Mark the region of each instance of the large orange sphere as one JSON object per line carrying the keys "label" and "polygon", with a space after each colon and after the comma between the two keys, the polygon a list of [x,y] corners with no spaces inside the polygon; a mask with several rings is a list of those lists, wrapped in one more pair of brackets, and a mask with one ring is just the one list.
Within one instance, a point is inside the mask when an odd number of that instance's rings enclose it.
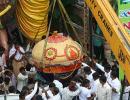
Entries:
{"label": "large orange sphere", "polygon": [[48,73],[63,73],[70,72],[79,68],[81,64],[82,53],[82,49],[80,45],[80,44],[73,40],[68,36],[63,36],[63,34],[61,33],[56,33],[58,34],[54,34],[48,38],[46,46],[45,45],[45,40],[42,40],[35,45],[32,51],[32,56],[36,66],[38,67],[36,68],[42,69],[43,72]]}

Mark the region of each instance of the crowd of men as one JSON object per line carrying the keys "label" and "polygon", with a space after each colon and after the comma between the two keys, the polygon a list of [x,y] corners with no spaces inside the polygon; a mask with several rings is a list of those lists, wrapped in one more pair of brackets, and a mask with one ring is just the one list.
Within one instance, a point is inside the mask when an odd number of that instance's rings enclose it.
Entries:
{"label": "crowd of men", "polygon": [[[112,64],[109,64],[105,58],[102,63],[98,63],[98,61],[94,58],[87,58],[89,59],[83,61],[81,67],[73,77],[67,84],[67,85],[57,77],[54,76],[54,80],[49,82],[48,84],[44,84],[40,81],[36,80],[34,76],[36,76],[37,72],[37,70],[34,65],[29,64],[25,64],[25,62],[23,62],[25,51],[21,46],[17,45],[13,45],[9,52],[9,59],[12,63],[11,62],[12,67],[7,64],[8,62],[5,61],[5,57],[3,57],[4,51],[0,59],[0,95],[4,95],[7,94],[16,97],[17,95],[18,100],[120,100],[121,94],[121,83],[118,78],[118,64],[113,62]],[[123,100],[128,100],[129,96],[130,87],[128,83],[126,87],[125,85],[125,92],[123,96]],[[11,100],[11,99],[12,98],[8,99]]]}

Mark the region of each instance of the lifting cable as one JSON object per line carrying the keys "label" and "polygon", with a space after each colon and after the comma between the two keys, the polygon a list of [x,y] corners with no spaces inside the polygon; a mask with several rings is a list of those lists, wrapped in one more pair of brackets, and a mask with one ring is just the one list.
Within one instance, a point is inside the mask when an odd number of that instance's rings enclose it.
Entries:
{"label": "lifting cable", "polygon": [[50,31],[52,21],[54,10],[56,4],[56,0],[54,0],[52,10],[51,16],[48,28],[47,34],[45,39],[45,43],[43,47],[42,62],[41,60],[42,66],[43,69],[45,66],[44,59],[45,51],[47,44],[48,39]]}
{"label": "lifting cable", "polygon": [[[83,48],[83,45],[78,36],[78,34],[74,27],[73,26],[71,22],[71,20],[63,5],[61,1],[62,0],[57,0],[59,5],[60,10],[64,21],[65,27],[68,29],[65,18],[66,18],[68,23],[71,27],[76,36],[80,43]],[[60,79],[64,80],[68,78],[73,75],[76,69],[76,64],[75,67],[71,73],[65,77],[61,78]],[[65,16],[64,17],[64,15],[65,15]],[[68,31],[68,30],[67,29],[67,31]]]}
{"label": "lifting cable", "polygon": [[[32,41],[32,44],[30,44],[29,50],[30,52],[30,50],[33,46],[33,44],[37,37],[40,29],[41,28],[43,23],[44,23],[46,17],[45,16],[40,26],[39,27],[37,32],[35,36]],[[49,11],[50,11],[53,4],[53,2],[52,2],[49,7]],[[47,14],[46,15],[47,17]]]}
{"label": "lifting cable", "polygon": [[71,20],[63,5],[61,1],[62,0],[57,0],[59,5],[61,8],[63,12],[67,19],[67,20],[71,27],[76,36],[82,47],[83,47],[83,46],[82,42],[81,42],[77,32],[73,26],[71,22]]}
{"label": "lifting cable", "polygon": [[84,36],[83,38],[84,42],[83,48],[85,49],[83,49],[86,56],[87,53],[87,49],[86,51],[87,48],[85,48],[87,43],[86,42],[86,34],[85,36],[86,32],[86,3],[84,1],[83,12],[83,17],[84,23],[83,30],[84,28],[83,32]]}
{"label": "lifting cable", "polygon": [[64,12],[63,14],[61,6],[59,6],[60,12],[62,16],[66,30],[68,35],[70,35],[69,30],[65,19]]}

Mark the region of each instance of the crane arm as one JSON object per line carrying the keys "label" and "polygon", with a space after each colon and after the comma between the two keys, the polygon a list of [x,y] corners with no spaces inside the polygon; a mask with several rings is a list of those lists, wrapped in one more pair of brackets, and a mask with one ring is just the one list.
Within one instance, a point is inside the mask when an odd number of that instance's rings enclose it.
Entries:
{"label": "crane arm", "polygon": [[102,31],[104,35],[104,36],[110,45],[111,48],[117,60],[121,66],[124,71],[125,74],[127,79],[128,79],[128,80],[130,84],[130,76],[129,78],[130,74],[130,39],[128,34],[125,30],[122,24],[119,20],[116,14],[108,1],[109,0],[85,0],[85,1],[87,5],[90,9],[98,24]]}

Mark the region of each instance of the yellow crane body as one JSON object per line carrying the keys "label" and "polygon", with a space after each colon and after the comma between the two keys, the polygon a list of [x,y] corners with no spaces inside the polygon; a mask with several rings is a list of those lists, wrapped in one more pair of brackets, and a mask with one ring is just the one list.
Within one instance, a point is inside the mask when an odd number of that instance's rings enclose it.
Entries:
{"label": "yellow crane body", "polygon": [[124,28],[121,23],[113,9],[108,1],[109,0],[85,0],[85,1],[87,5],[90,9],[97,22],[103,33],[105,38],[106,38],[107,42],[109,43],[112,50],[117,60],[121,66],[124,71],[125,75],[129,82],[130,84],[130,40],[129,35]]}

